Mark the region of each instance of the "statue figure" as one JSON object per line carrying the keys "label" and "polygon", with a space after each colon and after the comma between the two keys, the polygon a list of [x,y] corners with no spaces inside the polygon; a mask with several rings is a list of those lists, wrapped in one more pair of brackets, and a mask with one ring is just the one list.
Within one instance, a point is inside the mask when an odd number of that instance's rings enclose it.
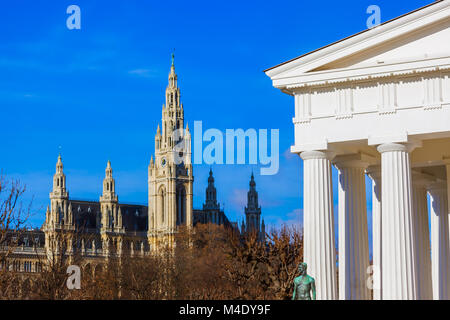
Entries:
{"label": "statue figure", "polygon": [[[315,280],[307,274],[307,264],[303,262],[298,265],[298,268],[300,275],[294,279],[294,288],[292,300],[311,300],[316,300],[316,293]],[[312,299],[311,298],[311,290],[312,292]]]}

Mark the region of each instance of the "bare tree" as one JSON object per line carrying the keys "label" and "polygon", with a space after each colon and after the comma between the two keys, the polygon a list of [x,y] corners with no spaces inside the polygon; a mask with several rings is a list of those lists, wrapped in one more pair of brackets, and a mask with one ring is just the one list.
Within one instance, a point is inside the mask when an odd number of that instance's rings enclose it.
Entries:
{"label": "bare tree", "polygon": [[25,207],[22,201],[22,198],[27,188],[17,180],[8,180],[5,176],[0,173],[0,249],[0,262],[6,262],[7,257],[16,247],[21,234],[30,215],[31,209],[31,203]]}
{"label": "bare tree", "polygon": [[269,287],[272,292],[272,299],[289,299],[292,295],[293,281],[296,276],[298,276],[298,271],[297,267],[299,263],[303,261],[303,240],[300,231],[292,227],[283,226],[280,230],[274,229],[268,234],[267,252],[264,259],[262,260],[266,267],[269,280]]}
{"label": "bare tree", "polygon": [[25,230],[25,225],[30,215],[31,209],[31,203],[27,206],[24,205],[22,199],[27,188],[17,180],[11,179],[7,179],[4,175],[0,173],[0,297],[5,299],[12,298],[18,298],[20,293],[19,278],[15,269],[16,265],[13,259],[14,252],[17,248],[20,239]]}

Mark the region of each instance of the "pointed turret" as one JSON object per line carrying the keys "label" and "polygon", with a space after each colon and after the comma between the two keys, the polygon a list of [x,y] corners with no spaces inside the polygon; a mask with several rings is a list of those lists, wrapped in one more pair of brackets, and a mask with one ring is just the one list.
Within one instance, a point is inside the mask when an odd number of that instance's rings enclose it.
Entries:
{"label": "pointed turret", "polygon": [[46,212],[46,224],[49,224],[51,218],[50,213],[50,208],[48,204]]}
{"label": "pointed turret", "polygon": [[105,177],[103,183],[103,193],[100,198],[101,216],[101,230],[103,233],[107,231],[111,232],[115,226],[117,222],[117,211],[118,197],[115,192],[115,181],[113,177],[113,173],[110,161],[108,159],[107,165],[105,171]]}
{"label": "pointed turret", "polygon": [[72,225],[73,223],[73,215],[72,204],[69,202],[67,218],[65,221],[66,224],[68,225]]}
{"label": "pointed turret", "polygon": [[61,154],[59,154],[56,165],[56,171],[53,178],[53,188],[50,194],[51,205],[50,207],[49,216],[46,220],[49,222],[48,227],[51,225],[56,228],[60,228],[64,221],[67,217],[69,195],[66,189],[66,177],[63,171],[63,164]]}
{"label": "pointed turret", "polygon": [[121,229],[123,228],[123,224],[122,219],[123,221],[121,209],[119,205],[118,214],[118,219],[117,228]]}
{"label": "pointed turret", "polygon": [[245,208],[246,222],[246,232],[256,232],[259,237],[261,232],[262,232],[260,224],[261,209],[258,203],[258,193],[256,190],[256,183],[254,179],[254,175],[252,171],[251,178],[249,184],[249,190],[247,196],[247,207]]}
{"label": "pointed turret", "polygon": [[58,174],[62,174],[63,172],[63,166],[61,154],[59,154],[56,167],[56,173]]}
{"label": "pointed turret", "polygon": [[206,210],[219,210],[220,206],[217,202],[217,192],[214,183],[214,179],[213,175],[212,168],[210,168],[208,180],[208,186],[206,189],[206,200],[204,206],[203,204],[203,209]]}
{"label": "pointed turret", "polygon": [[63,166],[61,154],[59,154],[57,161],[56,167],[56,171],[54,175],[53,184],[53,191],[54,193],[58,193],[62,195],[65,193],[66,189],[66,179],[65,175],[63,171]]}
{"label": "pointed turret", "polygon": [[169,87],[172,88],[176,88],[177,86],[177,76],[175,72],[175,68],[174,61],[175,56],[173,52],[172,55],[172,62],[170,71],[168,79],[169,81]]}
{"label": "pointed turret", "polygon": [[160,127],[160,126],[158,123],[157,131],[155,137],[155,152],[157,152],[161,149],[162,145],[161,146],[162,138],[161,132]]}
{"label": "pointed turret", "polygon": [[106,170],[105,168],[105,177],[103,183],[103,196],[101,197],[101,201],[104,200],[110,200],[118,202],[117,201],[117,196],[115,193],[115,181],[113,177],[113,173],[111,165],[111,163],[108,159]]}
{"label": "pointed turret", "polygon": [[251,189],[254,189],[256,185],[254,178],[254,175],[252,170],[251,179],[249,185]]}
{"label": "pointed turret", "polygon": [[250,189],[248,193],[248,201],[247,208],[252,209],[258,209],[258,194],[256,190],[256,182],[255,182],[253,173],[252,171],[251,179],[249,183]]}

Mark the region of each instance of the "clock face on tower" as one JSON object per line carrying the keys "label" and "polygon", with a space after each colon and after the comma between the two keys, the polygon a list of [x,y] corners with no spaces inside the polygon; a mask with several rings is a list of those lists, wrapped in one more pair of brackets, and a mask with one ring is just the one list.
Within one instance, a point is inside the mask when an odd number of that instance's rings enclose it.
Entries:
{"label": "clock face on tower", "polygon": [[165,167],[166,163],[166,158],[164,158],[166,157],[162,158],[161,162],[161,166],[164,167]]}

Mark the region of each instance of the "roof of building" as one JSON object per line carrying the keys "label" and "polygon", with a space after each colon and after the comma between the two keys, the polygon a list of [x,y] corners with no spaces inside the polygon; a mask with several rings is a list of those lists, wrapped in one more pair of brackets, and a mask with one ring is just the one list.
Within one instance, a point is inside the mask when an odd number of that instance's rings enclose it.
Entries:
{"label": "roof of building", "polygon": [[[89,229],[93,229],[97,228],[97,217],[100,212],[100,203],[96,201],[74,200],[68,201],[71,203],[75,221],[77,226]],[[122,214],[122,221],[126,231],[147,231],[148,215],[148,207],[143,205],[131,204],[119,204]]]}
{"label": "roof of building", "polygon": [[[262,72],[266,72],[296,60],[300,59],[304,57],[332,46],[336,44],[344,41],[359,35],[367,32],[371,30],[372,29],[366,29],[364,30],[347,37],[329,44],[309,52],[304,54],[297,57],[281,63],[265,70]],[[444,1],[449,1],[447,0],[436,0],[436,1],[432,3],[412,11],[392,19],[387,21],[380,24],[380,26],[383,25],[390,23],[393,21],[397,20],[414,13],[416,12],[437,4]]]}

